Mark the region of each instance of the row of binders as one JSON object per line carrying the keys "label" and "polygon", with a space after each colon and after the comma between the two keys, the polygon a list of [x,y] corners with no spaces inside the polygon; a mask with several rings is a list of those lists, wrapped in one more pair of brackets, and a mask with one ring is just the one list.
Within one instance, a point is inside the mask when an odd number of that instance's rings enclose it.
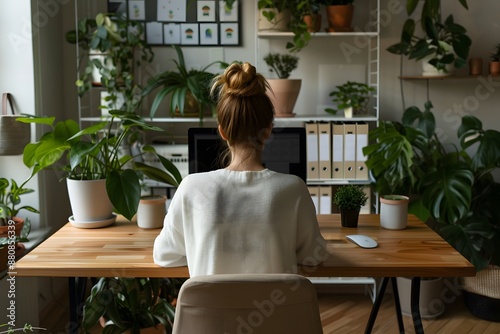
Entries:
{"label": "row of binders", "polygon": [[[333,198],[336,191],[341,185],[336,185],[326,186],[323,185],[319,186],[308,186],[308,189],[316,209],[316,214],[325,214],[340,213],[340,209],[333,203]],[[366,184],[363,189],[368,198],[365,205],[361,207],[360,214],[367,214],[371,213],[371,202],[372,194],[370,186]]]}
{"label": "row of binders", "polygon": [[364,122],[305,122],[307,149],[307,165],[308,169],[307,176],[307,180],[326,179],[351,179],[368,180],[368,170],[366,166],[366,157],[363,155],[362,148],[368,145],[368,123]]}

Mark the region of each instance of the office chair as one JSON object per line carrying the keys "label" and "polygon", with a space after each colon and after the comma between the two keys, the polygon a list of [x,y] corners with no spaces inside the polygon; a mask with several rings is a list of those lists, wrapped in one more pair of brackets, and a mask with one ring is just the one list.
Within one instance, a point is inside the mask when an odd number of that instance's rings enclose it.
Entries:
{"label": "office chair", "polygon": [[279,333],[296,334],[323,334],[316,292],[313,285],[307,278],[294,274],[222,274],[216,275],[192,277],[185,282],[179,291],[174,322],[173,334],[224,334],[228,333],[235,334],[245,333],[260,334],[274,334]]}

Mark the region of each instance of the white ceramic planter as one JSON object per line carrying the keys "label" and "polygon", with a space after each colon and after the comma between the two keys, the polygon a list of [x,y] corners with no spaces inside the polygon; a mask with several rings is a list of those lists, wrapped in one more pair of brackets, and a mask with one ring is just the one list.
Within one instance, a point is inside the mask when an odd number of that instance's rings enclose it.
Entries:
{"label": "white ceramic planter", "polygon": [[[445,304],[441,299],[441,294],[443,287],[443,282],[442,278],[434,278],[430,279],[422,279],[420,286],[419,308],[422,319],[434,319],[443,313],[445,308]],[[397,277],[397,283],[400,303],[401,305],[401,310],[404,315],[411,316],[411,279],[404,277]]]}
{"label": "white ceramic planter", "polygon": [[68,194],[73,215],[70,220],[73,226],[80,228],[92,228],[103,227],[112,224],[116,218],[113,212],[113,207],[107,194],[105,180],[77,180],[67,179]]}
{"label": "white ceramic planter", "polygon": [[[290,11],[286,10],[282,12],[279,12],[275,9],[263,9],[259,11],[258,30],[261,31],[288,31],[288,25],[290,21],[291,15]],[[275,16],[274,20],[270,21],[265,17],[264,17],[262,13],[263,11],[270,12],[274,12]]]}
{"label": "white ceramic planter", "polygon": [[389,229],[398,230],[403,229],[407,227],[407,223],[408,207],[409,198],[405,196],[399,195],[385,195],[380,197],[380,223],[382,228]]}
{"label": "white ceramic planter", "polygon": [[159,228],[163,227],[163,223],[166,213],[166,196],[143,196],[139,203],[137,214],[137,223],[140,228],[148,229],[152,229]]}
{"label": "white ceramic planter", "polygon": [[349,107],[344,109],[344,117],[347,118],[352,118],[353,116],[353,108],[351,107]]}

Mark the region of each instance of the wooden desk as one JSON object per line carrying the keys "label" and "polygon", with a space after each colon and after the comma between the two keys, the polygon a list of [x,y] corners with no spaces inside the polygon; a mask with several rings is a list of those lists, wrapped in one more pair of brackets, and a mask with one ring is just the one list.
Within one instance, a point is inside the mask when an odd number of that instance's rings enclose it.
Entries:
{"label": "wooden desk", "polygon": [[[476,275],[474,267],[437,234],[414,216],[410,216],[408,229],[398,231],[381,229],[378,215],[360,215],[359,227],[355,229],[341,227],[339,215],[318,215],[322,233],[328,242],[328,249],[331,255],[321,266],[301,269],[301,273],[308,276],[323,277],[357,277],[362,276],[379,277],[418,276],[423,277],[430,276],[447,277]],[[149,230],[139,229],[135,223],[118,221],[111,226],[99,229],[79,229],[67,224],[16,263],[16,276],[90,277],[189,277],[187,267],[161,268],[153,263],[152,250],[154,239],[159,233],[159,229]],[[363,249],[345,240],[346,234],[366,234],[378,241],[379,245],[376,249]]]}
{"label": "wooden desk", "polygon": [[[330,255],[320,266],[299,268],[301,274],[313,277],[384,277],[366,328],[366,333],[371,333],[389,278],[392,282],[400,332],[404,331],[395,278],[399,276],[413,277],[411,298],[413,322],[417,333],[423,333],[419,309],[420,277],[438,277],[475,276],[475,268],[437,234],[414,216],[409,216],[408,227],[403,230],[385,230],[380,227],[378,215],[360,215],[358,228],[341,228],[340,215],[318,215],[322,234],[328,242],[328,250]],[[118,221],[111,226],[100,229],[79,229],[72,227],[69,223],[17,262],[15,272],[16,276],[49,276],[70,278],[70,299],[71,319],[77,325],[79,306],[84,297],[83,292],[84,285],[74,277],[189,277],[188,267],[162,268],[153,263],[152,252],[153,243],[160,230],[142,230],[133,222]],[[378,241],[378,247],[373,249],[363,249],[345,240],[346,234],[365,234]]]}

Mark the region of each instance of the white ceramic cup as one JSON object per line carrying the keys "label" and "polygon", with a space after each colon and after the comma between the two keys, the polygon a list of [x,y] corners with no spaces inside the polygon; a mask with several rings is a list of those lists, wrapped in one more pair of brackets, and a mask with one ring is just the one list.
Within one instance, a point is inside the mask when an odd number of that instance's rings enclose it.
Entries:
{"label": "white ceramic cup", "polygon": [[149,229],[161,228],[166,214],[166,196],[146,196],[141,198],[138,208],[137,213],[137,223],[140,228]]}
{"label": "white ceramic cup", "polygon": [[398,230],[403,229],[407,227],[408,205],[409,199],[407,196],[397,195],[385,195],[380,197],[380,221],[381,227],[387,229]]}

